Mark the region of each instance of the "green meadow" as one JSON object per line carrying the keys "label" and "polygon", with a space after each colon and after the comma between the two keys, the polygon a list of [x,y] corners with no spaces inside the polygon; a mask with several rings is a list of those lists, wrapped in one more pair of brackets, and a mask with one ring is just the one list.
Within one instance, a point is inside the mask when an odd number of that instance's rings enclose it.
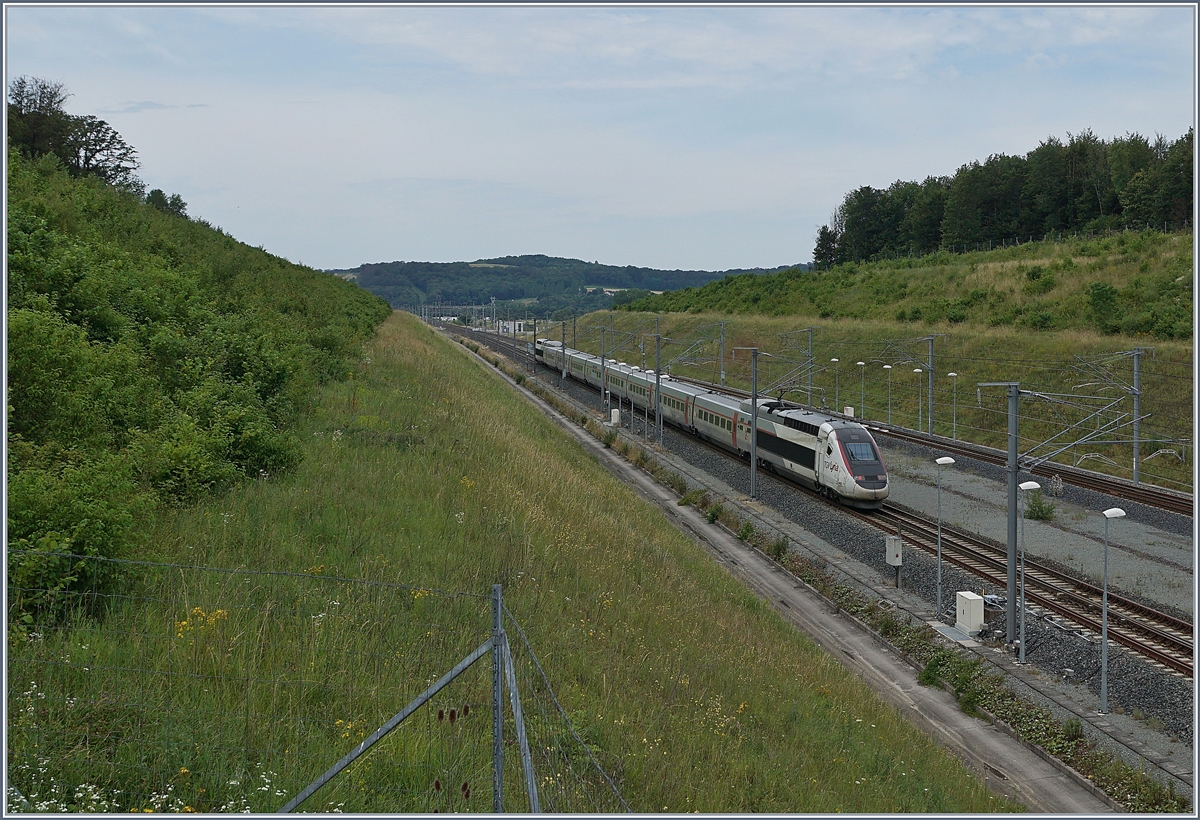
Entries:
{"label": "green meadow", "polygon": [[[544,805],[561,810],[593,810],[570,795],[604,790],[585,758],[595,757],[635,812],[993,812],[1019,809],[990,793],[959,764],[731,577],[651,506],[635,497],[565,433],[519,398],[487,365],[405,314],[386,319],[347,379],[325,385],[297,426],[303,458],[290,470],[242,482],[220,496],[163,512],[151,523],[147,541],[155,566],[128,564],[118,595],[97,596],[64,613],[9,628],[9,778],[32,806],[56,810],[274,811],[489,636],[488,590],[502,583],[506,603],[586,749],[551,746],[551,711],[526,655],[518,664]],[[302,808],[317,811],[491,811],[489,671],[483,663],[465,673],[419,717],[392,734]],[[526,810],[516,749],[506,746],[505,808]]]}

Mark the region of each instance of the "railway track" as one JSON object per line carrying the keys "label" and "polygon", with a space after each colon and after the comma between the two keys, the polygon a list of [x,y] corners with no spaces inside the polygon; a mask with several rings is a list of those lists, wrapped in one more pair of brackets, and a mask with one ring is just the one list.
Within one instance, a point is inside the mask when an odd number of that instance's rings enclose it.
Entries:
{"label": "railway track", "polygon": [[[1109,638],[1176,673],[1193,678],[1194,641],[1192,624],[1119,595],[1110,590],[1108,597]],[[1035,559],[1025,561],[1026,603],[1073,622],[1099,636],[1102,628],[1102,589],[1087,581],[1062,572]],[[1001,588],[1007,585],[1007,547],[942,524],[942,560],[966,570]],[[936,555],[937,533],[936,522],[896,505],[886,503],[882,509],[869,513],[846,508],[849,514],[882,530],[902,533],[906,543]]]}
{"label": "railway track", "polygon": [[[1109,639],[1173,672],[1190,678],[1194,676],[1194,644],[1192,624],[1138,603],[1109,590]],[[1025,567],[1027,603],[1045,611],[1050,619],[1058,617],[1098,635],[1101,631],[1101,589],[1090,582],[1062,572],[1035,560],[1027,560]],[[1007,547],[942,524],[942,560],[971,572],[999,588],[1007,586]],[[909,544],[936,555],[937,523],[894,504],[885,504],[881,510],[865,512],[843,507],[845,512],[881,530],[902,533]],[[519,343],[493,335],[471,334],[523,362],[533,361]],[[781,476],[772,474],[778,479],[816,497],[806,488]],[[695,439],[730,458],[736,457],[702,439]],[[749,397],[749,392],[725,387],[724,392]],[[974,444],[957,451],[974,458]],[[913,436],[911,440],[929,445],[929,437]],[[679,379],[710,388],[715,386],[692,379]],[[888,435],[889,430],[881,426],[878,431]]]}

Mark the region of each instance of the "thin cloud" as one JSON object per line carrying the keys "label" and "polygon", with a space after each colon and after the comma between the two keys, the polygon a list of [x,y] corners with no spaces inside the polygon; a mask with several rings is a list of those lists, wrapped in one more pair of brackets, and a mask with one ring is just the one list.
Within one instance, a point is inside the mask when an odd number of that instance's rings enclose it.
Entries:
{"label": "thin cloud", "polygon": [[139,102],[131,102],[125,103],[123,107],[112,109],[104,109],[102,113],[112,114],[135,113],[139,113],[143,111],[175,108],[178,106],[169,105],[151,101],[141,101]]}

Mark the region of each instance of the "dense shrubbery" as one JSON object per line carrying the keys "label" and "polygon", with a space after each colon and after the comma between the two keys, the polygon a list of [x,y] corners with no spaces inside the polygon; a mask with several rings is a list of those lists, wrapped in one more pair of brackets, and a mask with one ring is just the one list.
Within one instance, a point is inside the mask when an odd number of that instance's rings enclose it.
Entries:
{"label": "dense shrubbery", "polygon": [[184,503],[242,477],[267,475],[295,464],[300,452],[291,428],[313,387],[324,379],[345,378],[358,348],[390,310],[382,300],[351,284],[248,247],[204,223],[165,213],[96,177],[72,178],[52,154],[31,162],[10,149],[8,180],[8,542],[10,550],[38,550],[39,556],[9,559],[10,578],[23,577],[38,587],[96,582],[54,554],[113,555],[136,552],[146,516],[158,505]]}

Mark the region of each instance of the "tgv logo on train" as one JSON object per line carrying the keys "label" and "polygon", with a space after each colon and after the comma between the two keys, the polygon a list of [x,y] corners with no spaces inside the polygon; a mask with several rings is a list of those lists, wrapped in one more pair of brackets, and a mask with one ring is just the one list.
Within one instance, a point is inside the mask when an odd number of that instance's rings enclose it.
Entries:
{"label": "tgv logo on train", "polygon": [[[886,469],[873,438],[861,424],[780,401],[759,398],[757,451],[761,465],[850,505],[867,509],[878,509],[889,493]],[[661,408],[664,420],[748,459],[751,442],[751,402],[661,375]],[[611,396],[630,401],[637,408],[655,407],[655,372],[609,359],[603,369]],[[599,389],[601,385],[601,358],[546,339],[536,340],[536,359],[561,371],[565,361],[568,375]]]}

